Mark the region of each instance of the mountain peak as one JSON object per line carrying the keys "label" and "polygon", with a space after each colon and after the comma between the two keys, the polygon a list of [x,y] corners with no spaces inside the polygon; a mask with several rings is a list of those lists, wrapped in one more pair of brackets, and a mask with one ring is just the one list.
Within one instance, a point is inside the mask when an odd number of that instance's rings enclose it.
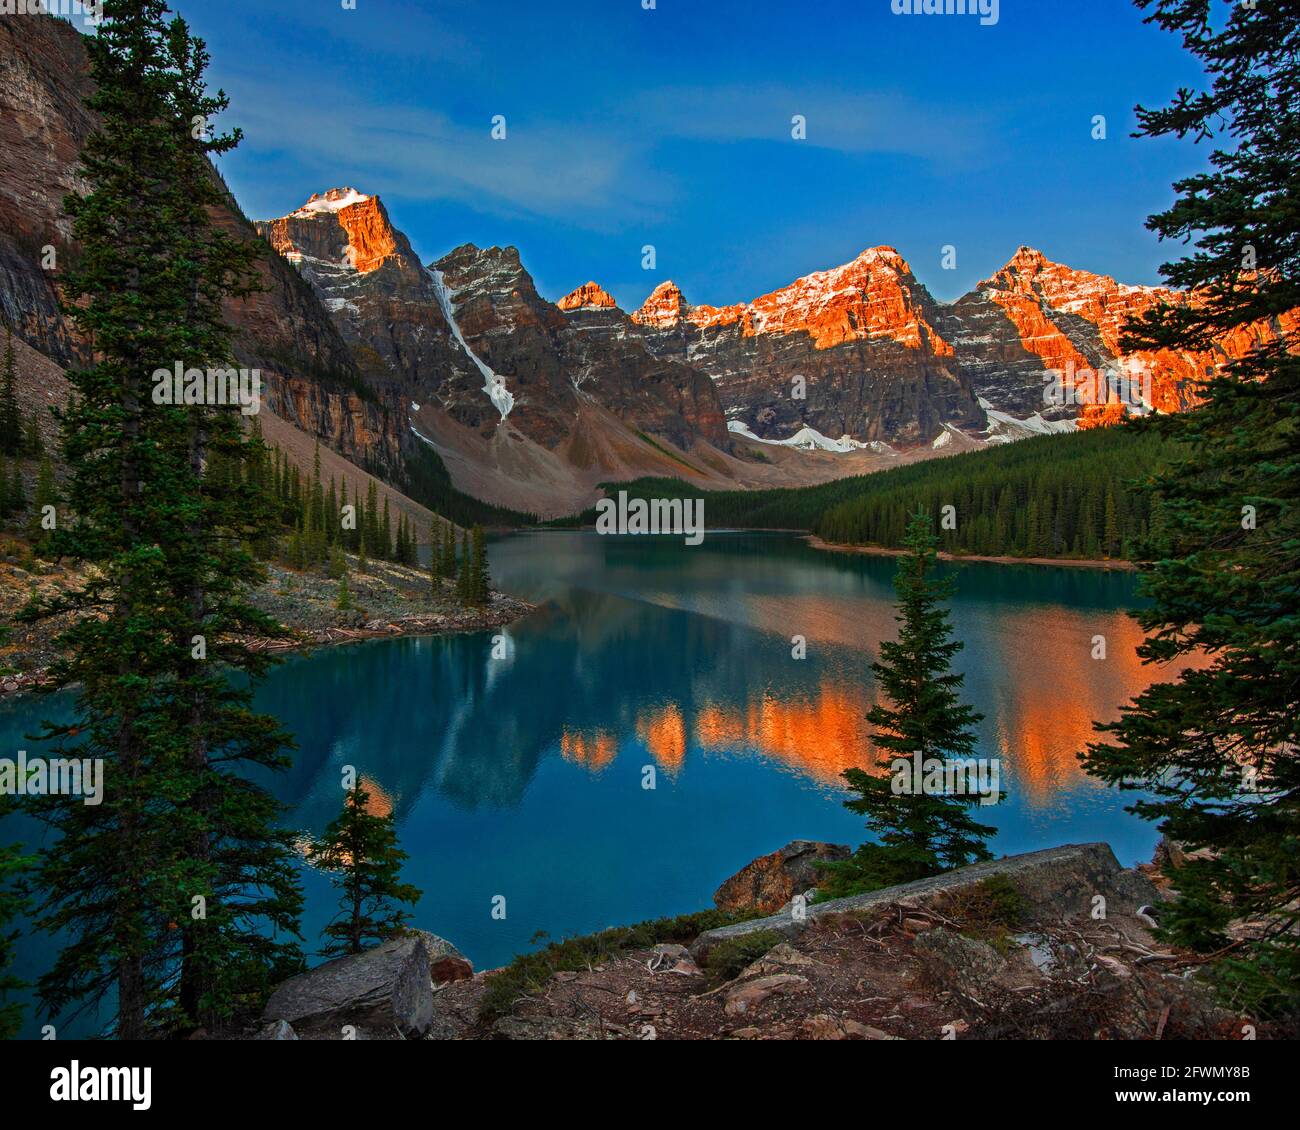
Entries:
{"label": "mountain peak", "polygon": [[351,187],[339,187],[328,190],[324,193],[313,194],[305,204],[291,214],[295,217],[305,217],[335,213],[357,204],[365,203],[375,198],[362,193]]}
{"label": "mountain peak", "polygon": [[374,271],[393,255],[411,252],[404,237],[395,231],[378,196],[364,194],[352,187],[335,187],[323,193],[313,194],[305,204],[282,218],[256,225],[274,247],[293,262],[300,263],[305,258],[338,264],[361,273]]}
{"label": "mountain peak", "polygon": [[570,310],[582,308],[617,308],[617,302],[596,281],[589,281],[571,292],[556,303],[561,310]]}
{"label": "mountain peak", "polygon": [[658,328],[670,328],[679,322],[686,308],[680,288],[671,280],[666,280],[656,286],[640,308],[631,315],[633,322]]}

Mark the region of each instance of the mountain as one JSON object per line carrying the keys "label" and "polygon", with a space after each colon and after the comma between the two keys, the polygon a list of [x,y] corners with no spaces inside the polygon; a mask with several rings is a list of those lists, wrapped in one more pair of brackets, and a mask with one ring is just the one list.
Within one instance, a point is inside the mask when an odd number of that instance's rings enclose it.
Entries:
{"label": "mountain", "polygon": [[[1204,353],[1123,351],[1119,344],[1123,323],[1160,303],[1182,304],[1195,299],[1167,288],[1135,286],[1052,262],[1037,250],[1022,246],[1003,268],[953,304],[938,304],[893,247],[875,247],[842,266],[808,275],[751,301],[721,307],[689,304],[673,282],[659,284],[631,318],[646,330],[651,350],[704,369],[716,382],[733,432],[775,442],[845,451],[865,442],[958,449],[962,437],[982,444],[1117,420],[1126,411],[1106,377],[1128,376],[1143,396],[1133,410],[1183,411],[1193,403],[1192,381],[1267,339],[1297,330],[1294,312],[1274,325],[1252,326]],[[1054,371],[1071,396],[1045,397]],[[807,383],[803,400],[794,395],[797,376]]]}
{"label": "mountain", "polygon": [[673,282],[661,284],[630,319],[645,331],[649,348],[660,356],[691,363],[714,379],[733,430],[747,429],[761,438],[784,439],[807,427],[822,436],[910,445],[930,441],[947,423],[959,428],[982,428],[986,422],[969,382],[958,366],[953,346],[940,332],[941,309],[894,248],[871,248],[844,266],[809,275],[752,301],[724,307],[688,304]]}
{"label": "mountain", "polygon": [[[317,439],[349,462],[428,502],[458,491],[512,510],[554,515],[590,505],[601,482],[662,475],[714,490],[804,485],[1034,435],[1112,422],[1129,410],[1105,388],[1072,404],[1050,401],[1050,374],[1059,370],[1071,392],[1097,370],[1150,376],[1139,409],[1183,410],[1194,400],[1192,381],[1264,340],[1298,333],[1296,313],[1242,330],[1204,352],[1124,353],[1119,344],[1123,322],[1157,304],[1199,300],[1164,288],[1127,286],[1107,276],[1071,269],[1025,246],[981,285],[951,304],[936,301],[895,248],[871,247],[844,265],[809,274],[758,298],[725,306],[692,305],[672,282],[663,282],[629,315],[597,281],[587,281],[554,303],[540,295],[516,248],[461,245],[430,264],[422,262],[377,195],[345,186],[315,194],[285,216],[252,224],[228,192],[215,221],[240,238],[266,241],[258,293],[227,304],[239,364],[262,369],[266,408],[296,434]],[[0,22],[0,313],[18,337],[63,368],[86,358],[86,345],[59,311],[61,273],[75,253],[61,198],[77,188],[77,152],[97,123],[81,101],[89,88],[82,38],[65,20],[35,16]]]}
{"label": "mountain", "polygon": [[1088,379],[1085,374],[1113,371],[1139,378],[1149,374],[1149,384],[1140,384],[1148,407],[1167,412],[1187,410],[1194,402],[1193,382],[1279,333],[1294,333],[1298,324],[1294,312],[1274,325],[1251,325],[1203,353],[1167,350],[1126,352],[1119,347],[1122,328],[1127,319],[1140,317],[1158,304],[1183,305],[1196,299],[1168,288],[1124,285],[1109,277],[1071,268],[1047,259],[1040,251],[1022,246],[1004,267],[950,307],[943,323],[956,349],[959,362],[981,399],[1003,412],[1018,415],[1040,413],[1049,418],[1079,417],[1080,426],[1118,416],[1116,404],[1084,404],[1062,409],[1044,408],[1044,374],[1050,369],[1073,375],[1075,385]]}

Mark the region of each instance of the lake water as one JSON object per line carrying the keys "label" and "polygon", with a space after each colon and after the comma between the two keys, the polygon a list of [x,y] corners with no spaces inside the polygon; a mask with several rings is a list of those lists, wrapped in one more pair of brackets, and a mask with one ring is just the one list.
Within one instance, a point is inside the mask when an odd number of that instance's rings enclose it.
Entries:
{"label": "lake water", "polygon": [[[394,810],[408,862],[404,877],[424,891],[413,922],[455,942],[480,969],[496,966],[550,938],[709,907],[715,886],[751,859],[799,837],[857,844],[864,836],[861,819],[842,808],[841,771],[874,762],[864,717],[876,694],[868,666],[893,628],[891,558],[819,553],[791,534],[710,534],[698,548],[670,538],[602,537],[585,531],[517,534],[490,545],[496,585],[539,605],[537,612],[501,633],[387,640],[321,650],[288,658],[258,691],[258,707],[280,716],[299,741],[293,768],[273,784],[292,826],[318,834],[340,807],[342,767],[354,764],[379,803]],[[971,563],[953,567],[959,586],[952,606],[967,699],[982,713],[979,756],[1001,759],[1004,802],[977,810],[980,821],[998,826],[994,852],[1011,853],[1067,842],[1106,840],[1126,865],[1150,858],[1157,834],[1123,810],[1124,798],[1084,777],[1076,760],[1096,718],[1108,718],[1151,677],[1133,655],[1141,632],[1121,611],[1136,600],[1132,573]],[[39,751],[24,735],[66,708],[56,699],[27,698],[0,705],[0,749]],[[326,880],[304,865],[306,945],[313,950],[336,903]],[[32,978],[48,962],[48,938],[22,940],[19,974]],[[15,816],[0,829],[6,842],[32,836],[33,825]],[[1097,635],[1106,636],[1107,659],[1092,658]],[[791,657],[796,634],[806,638],[806,658]],[[505,918],[491,914],[498,895],[505,900]]]}

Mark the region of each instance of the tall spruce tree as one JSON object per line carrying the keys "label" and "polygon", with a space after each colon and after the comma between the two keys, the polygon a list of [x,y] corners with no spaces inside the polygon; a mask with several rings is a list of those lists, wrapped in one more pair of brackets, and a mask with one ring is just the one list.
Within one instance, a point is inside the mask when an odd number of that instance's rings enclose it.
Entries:
{"label": "tall spruce tree", "polygon": [[470,576],[468,585],[469,599],[476,604],[485,604],[489,601],[491,585],[487,557],[485,532],[482,526],[476,525],[472,530]]}
{"label": "tall spruce tree", "polygon": [[293,940],[300,900],[289,836],[273,827],[279,805],[243,768],[283,766],[287,738],[273,718],[252,713],[250,680],[228,678],[230,670],[256,679],[266,662],[233,640],[275,628],[246,601],[246,589],[261,576],[245,546],[252,532],[241,478],[224,473],[246,456],[238,407],[153,404],[151,374],[161,368],[226,366],[231,358],[221,301],[249,290],[253,247],[214,228],[208,210],[224,203],[207,156],[234,147],[239,135],[212,137],[206,125],[226,101],[203,90],[207,52],[160,0],[107,0],[97,36],[86,41],[95,90],[87,102],[102,123],[82,149],[82,177],[88,193],[65,201],[84,254],[66,279],[65,312],[94,344],[93,364],[69,374],[76,393],[60,419],[71,521],[55,533],[57,551],[96,566],[82,587],[30,608],[26,615],[79,614],[61,638],[67,656],[51,669],[57,686],[76,686],[75,718],[45,729],[61,755],[105,759],[104,800],[93,807],[76,798],[42,798],[36,810],[54,826],[59,841],[40,856],[37,879],[45,895],[40,925],[60,935],[61,951],[39,987],[46,1011],[92,1008],[111,990],[117,1001],[116,1035],[129,1039],[219,1023],[301,959]]}
{"label": "tall spruce tree", "polygon": [[[1150,425],[1179,442],[1178,455],[1143,488],[1164,500],[1158,536],[1143,547],[1142,589],[1151,604],[1136,615],[1148,636],[1138,652],[1146,662],[1175,663],[1197,654],[1210,661],[1143,692],[1083,755],[1087,770],[1109,784],[1147,794],[1130,808],[1189,849],[1204,849],[1172,873],[1180,897],[1161,914],[1164,937],[1205,950],[1228,950],[1217,966],[1217,981],[1236,1007],[1294,1020],[1300,1013],[1300,496],[1300,360],[1279,319],[1300,305],[1300,14],[1294,2],[1245,5],[1193,0],[1137,0],[1150,22],[1177,35],[1205,70],[1204,89],[1180,91],[1164,109],[1139,108],[1139,136],[1190,138],[1211,143],[1210,169],[1178,181],[1176,203],[1147,222],[1163,238],[1191,244],[1193,251],[1161,269],[1169,283],[1198,292],[1194,304],[1156,307],[1128,330],[1125,348],[1205,349],[1227,334],[1254,338],[1259,344],[1200,384],[1201,407]],[[1261,935],[1231,944],[1224,927],[1240,915],[1259,919]]]}
{"label": "tall spruce tree", "polygon": [[[13,974],[14,944],[18,937],[18,932],[10,928],[15,918],[29,909],[29,902],[21,884],[22,875],[31,865],[32,859],[23,853],[21,845],[0,846],[0,1040],[14,1039],[17,1035],[22,1021],[22,1005],[9,999],[11,994],[26,987],[23,981]],[[0,796],[0,818],[13,807],[9,797]]]}
{"label": "tall spruce tree", "polygon": [[6,325],[3,365],[0,369],[0,452],[14,457],[21,453],[24,445],[24,430],[17,401],[16,386],[16,363],[11,330]]}
{"label": "tall spruce tree", "polygon": [[340,892],[340,912],[322,932],[328,943],[321,949],[323,954],[355,954],[386,939],[410,918],[399,904],[418,902],[422,891],[399,880],[401,867],[408,855],[399,847],[391,813],[371,812],[371,795],[359,781],[346,795],[340,815],[326,828],[323,838],[309,847],[307,857],[314,866],[333,873],[332,881]]}
{"label": "tall spruce tree", "polygon": [[930,515],[919,511],[910,517],[904,540],[908,551],[899,561],[894,581],[899,639],[880,643],[880,659],[870,667],[885,698],[866,715],[876,730],[873,741],[882,754],[876,774],[852,767],[843,774],[855,796],[844,804],[851,810],[866,816],[879,841],[864,843],[849,861],[828,865],[829,879],[824,891],[835,896],[907,882],[992,857],[984,842],[996,829],[976,822],[967,809],[981,799],[972,792],[948,795],[942,771],[934,782],[934,765],[971,759],[977,745],[973,728],[983,717],[958,698],[964,676],[951,670],[951,661],[963,645],[952,639],[946,600],[952,595],[953,582],[934,578],[937,540]]}

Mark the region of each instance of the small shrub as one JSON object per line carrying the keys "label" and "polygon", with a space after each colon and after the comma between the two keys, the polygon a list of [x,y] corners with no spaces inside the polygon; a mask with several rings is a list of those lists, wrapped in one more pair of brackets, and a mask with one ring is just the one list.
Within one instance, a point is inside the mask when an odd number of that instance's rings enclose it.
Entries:
{"label": "small shrub", "polygon": [[709,950],[706,963],[709,973],[720,981],[730,980],[783,941],[782,935],[775,930],[761,930],[718,943]]}

